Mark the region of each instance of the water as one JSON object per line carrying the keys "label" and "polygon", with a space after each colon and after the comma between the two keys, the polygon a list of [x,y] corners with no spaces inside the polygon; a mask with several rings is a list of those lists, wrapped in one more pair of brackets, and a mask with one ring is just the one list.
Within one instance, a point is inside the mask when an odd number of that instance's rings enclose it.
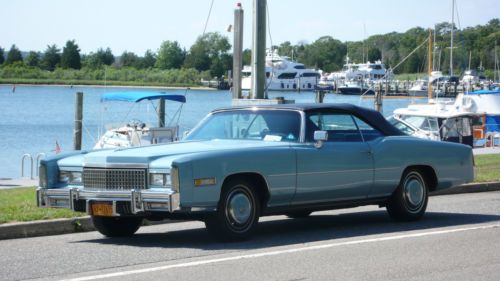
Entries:
{"label": "water", "polygon": [[[91,149],[97,140],[99,133],[106,129],[101,124],[122,123],[135,117],[147,123],[156,124],[156,116],[152,104],[147,101],[142,102],[131,110],[130,103],[113,102],[104,104],[100,104],[100,98],[103,93],[114,91],[138,91],[133,88],[49,86],[17,86],[13,94],[11,85],[0,85],[0,178],[21,178],[21,158],[26,152],[36,157],[37,153],[53,154],[57,142],[60,146],[62,151],[71,151],[73,146],[75,92],[84,92],[83,126],[83,149]],[[183,105],[179,124],[181,132],[193,127],[204,116],[214,108],[231,106],[231,94],[227,91],[201,90],[166,90],[173,94],[186,94],[187,103]],[[332,95],[325,96],[325,102],[346,102],[367,107],[373,108],[373,99],[361,99],[357,96]],[[314,93],[310,92],[296,93],[271,92],[269,98],[282,97],[294,100],[298,103],[309,103],[314,102]],[[384,101],[384,115],[390,115],[394,109],[407,106],[410,100],[406,99],[391,99]],[[167,101],[167,115],[172,117],[178,108],[178,103]],[[25,164],[25,171],[29,172],[29,160]],[[139,89],[143,91],[161,91],[157,89]]]}

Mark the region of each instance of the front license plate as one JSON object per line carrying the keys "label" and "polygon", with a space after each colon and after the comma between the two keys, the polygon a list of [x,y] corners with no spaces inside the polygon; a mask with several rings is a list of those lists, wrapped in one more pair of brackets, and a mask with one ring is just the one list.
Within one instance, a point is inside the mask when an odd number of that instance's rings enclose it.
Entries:
{"label": "front license plate", "polygon": [[110,203],[94,203],[91,205],[92,209],[92,214],[95,216],[111,216],[113,215],[113,211],[112,204]]}

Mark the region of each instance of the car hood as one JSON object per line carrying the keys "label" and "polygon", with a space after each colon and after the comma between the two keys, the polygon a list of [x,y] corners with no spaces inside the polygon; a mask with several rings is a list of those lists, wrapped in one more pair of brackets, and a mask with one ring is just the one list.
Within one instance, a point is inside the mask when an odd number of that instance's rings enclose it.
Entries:
{"label": "car hood", "polygon": [[234,140],[210,140],[206,141],[194,141],[173,143],[123,149],[107,150],[97,150],[83,155],[83,165],[89,167],[125,166],[146,166],[151,162],[159,158],[177,156],[188,154],[197,153],[217,151],[234,150],[241,150],[259,148],[282,147],[287,147],[291,145],[286,142],[249,141]]}

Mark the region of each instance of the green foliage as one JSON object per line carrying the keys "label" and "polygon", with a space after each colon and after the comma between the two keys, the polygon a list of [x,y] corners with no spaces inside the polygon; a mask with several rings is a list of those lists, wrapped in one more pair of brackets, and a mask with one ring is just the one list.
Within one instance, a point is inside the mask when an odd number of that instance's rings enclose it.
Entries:
{"label": "green foliage", "polygon": [[40,63],[40,55],[39,53],[34,51],[30,51],[26,57],[25,59],[25,63],[27,66],[34,67],[39,67]]}
{"label": "green foliage", "polygon": [[242,59],[243,65],[250,65],[251,63],[251,50],[249,49],[245,49],[244,51],[243,49],[242,55]]}
{"label": "green foliage", "polygon": [[7,64],[12,64],[16,62],[22,62],[23,60],[22,55],[19,49],[14,45],[12,45],[7,55],[7,58],[5,62]]}
{"label": "green foliage", "polygon": [[155,67],[161,69],[175,69],[180,68],[184,61],[185,54],[184,53],[177,41],[169,41],[167,40],[162,43],[158,52],[158,55],[156,60]]}
{"label": "green foliage", "polygon": [[56,66],[60,64],[61,58],[60,51],[55,44],[51,45],[48,45],[46,50],[42,59],[42,63],[41,64],[43,69],[47,70],[52,71],[56,68]]}
{"label": "green foliage", "polygon": [[5,59],[4,58],[4,49],[0,47],[0,65],[3,64]]}
{"label": "green foliage", "polygon": [[122,67],[130,67],[141,68],[141,61],[140,59],[135,53],[131,52],[124,51],[120,57],[118,65]]}
{"label": "green foliage", "polygon": [[224,57],[230,49],[231,47],[227,38],[216,32],[212,33],[207,33],[204,35],[199,37],[191,47],[184,62],[184,66],[187,68],[194,68],[200,71],[210,70],[212,77],[219,77],[223,75],[225,71],[232,67],[226,64],[227,57]]}
{"label": "green foliage", "polygon": [[368,61],[374,62],[382,59],[382,55],[380,49],[372,47],[368,51]]}
{"label": "green foliage", "polygon": [[84,57],[83,61],[83,65],[84,67],[88,67],[94,69],[101,68],[106,65],[110,65],[114,63],[115,59],[113,54],[110,48],[109,47],[104,50],[100,48],[94,53],[92,52],[88,55]]}
{"label": "green foliage", "polygon": [[142,67],[147,69],[150,68],[154,67],[155,64],[157,59],[156,55],[150,50],[148,49],[145,53],[144,57],[142,59]]}
{"label": "green foliage", "polygon": [[300,61],[309,66],[321,69],[328,72],[342,68],[343,62],[346,52],[346,45],[338,40],[336,40],[329,36],[323,36],[311,44],[304,46],[304,51],[301,53],[299,53],[299,61]]}
{"label": "green foliage", "polygon": [[63,48],[63,52],[61,58],[61,67],[67,69],[65,68],[79,69],[81,68],[81,64],[80,51],[78,46],[75,42],[75,40],[71,40],[66,42],[66,46]]}

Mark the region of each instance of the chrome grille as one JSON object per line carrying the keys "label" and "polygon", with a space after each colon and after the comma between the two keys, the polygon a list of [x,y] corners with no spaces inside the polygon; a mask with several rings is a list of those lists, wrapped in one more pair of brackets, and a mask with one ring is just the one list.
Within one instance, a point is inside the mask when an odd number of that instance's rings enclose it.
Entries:
{"label": "chrome grille", "polygon": [[147,174],[145,169],[112,169],[90,168],[83,168],[83,179],[84,189],[109,190],[120,190],[143,189],[147,188],[146,174]]}

